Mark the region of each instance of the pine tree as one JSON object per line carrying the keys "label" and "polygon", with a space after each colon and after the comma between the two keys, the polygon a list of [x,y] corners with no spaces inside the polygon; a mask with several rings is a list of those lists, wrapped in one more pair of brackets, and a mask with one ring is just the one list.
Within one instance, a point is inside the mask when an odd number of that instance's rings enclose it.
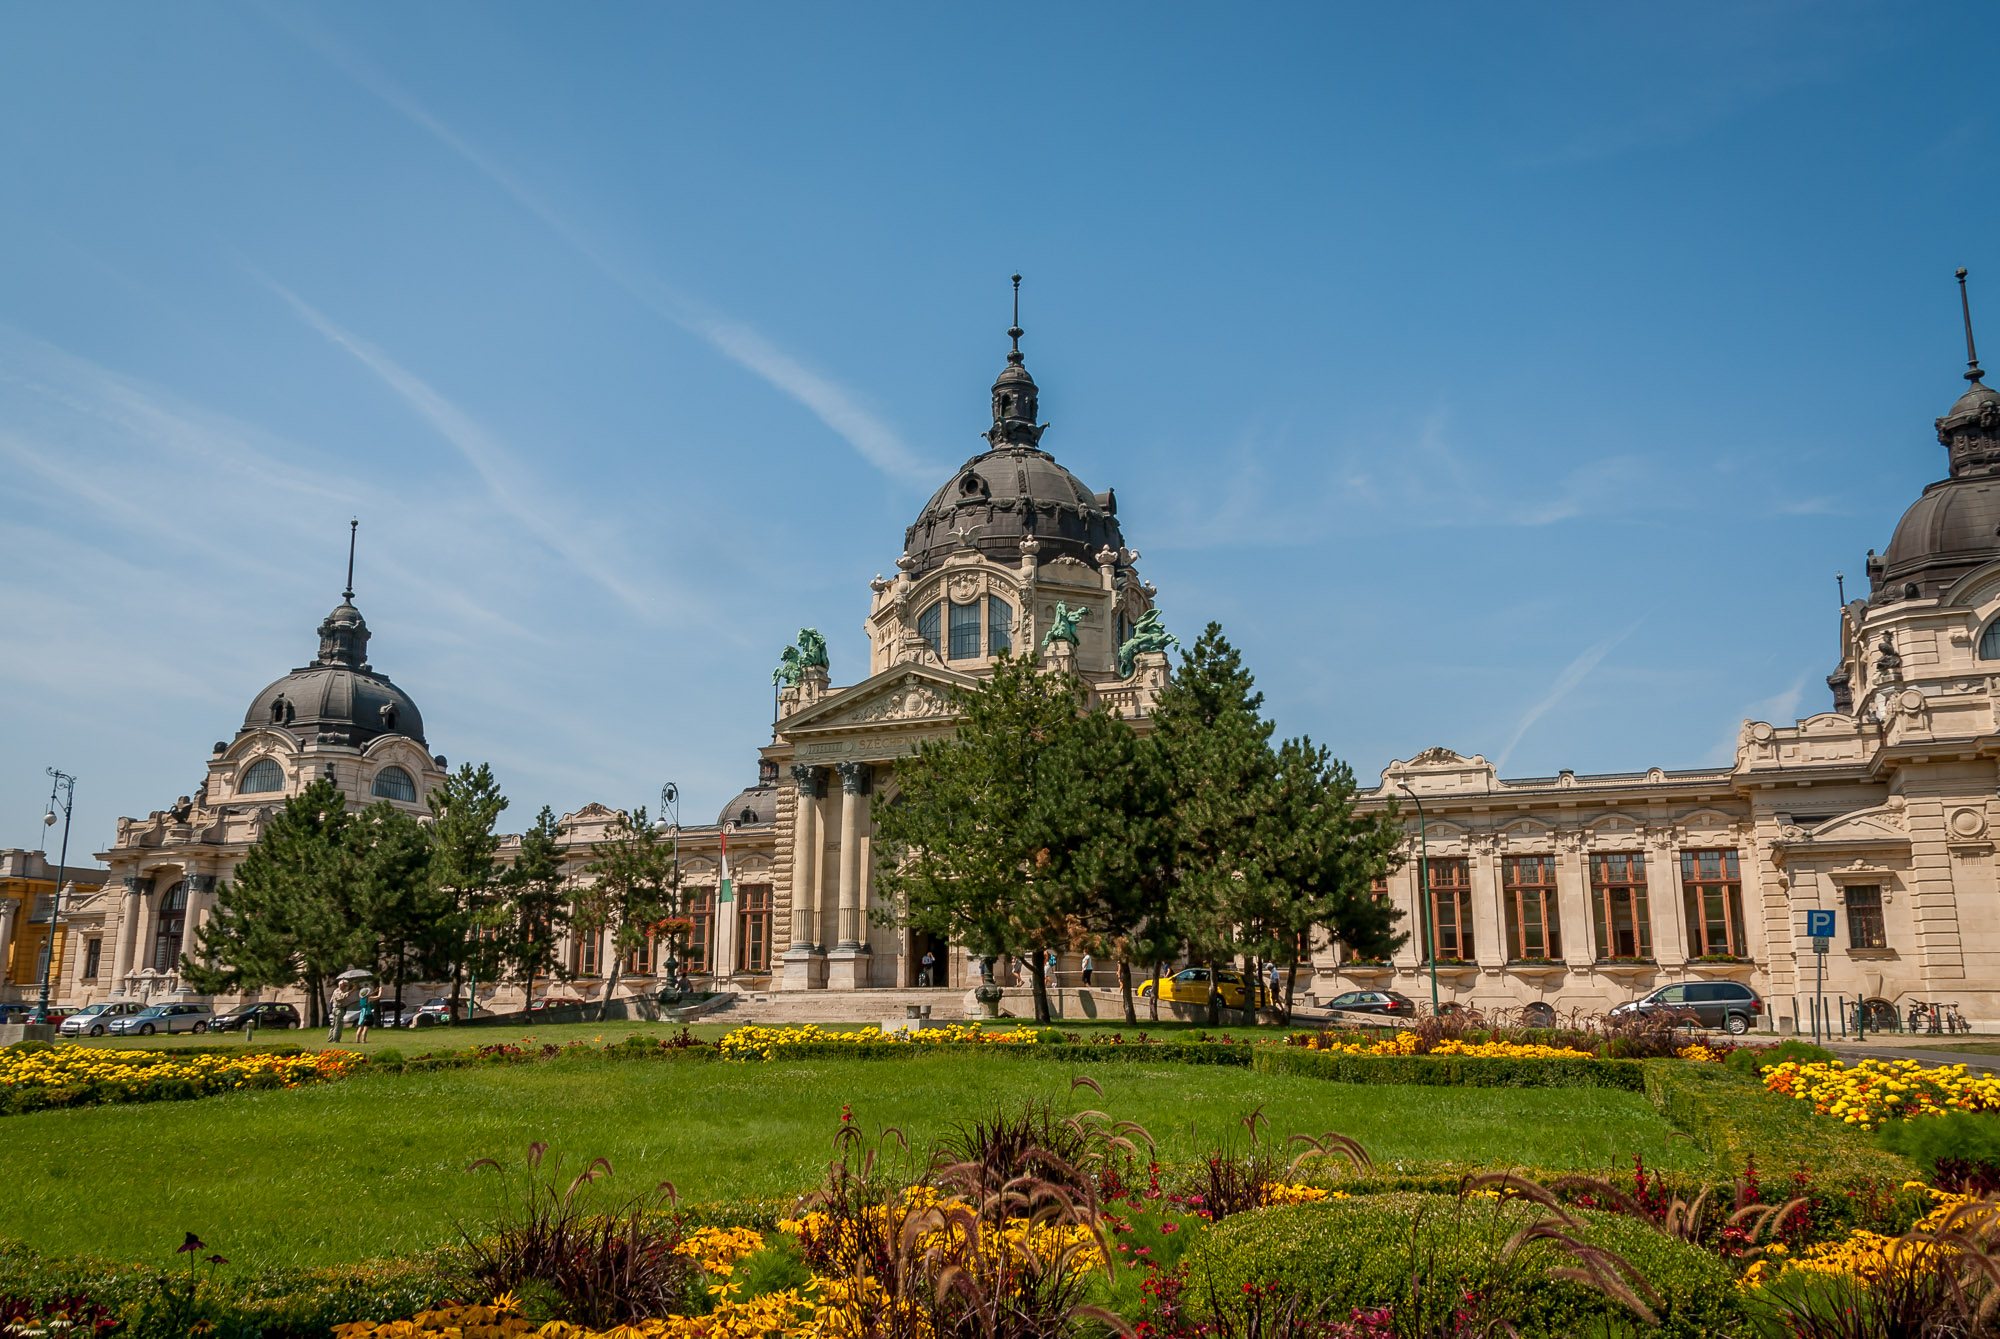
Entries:
{"label": "pine tree", "polygon": [[291,799],[274,815],[235,872],[235,878],[218,889],[215,911],[199,931],[200,961],[184,953],[179,966],[185,980],[203,993],[235,992],[302,984],[308,996],[309,1026],[323,1021],[327,985],[340,970],[372,958],[372,942],[365,923],[361,882],[345,796],[330,779],[322,778]]}
{"label": "pine tree", "polygon": [[405,982],[439,979],[450,972],[452,940],[447,928],[452,904],[431,876],[432,836],[430,829],[411,814],[384,800],[355,815],[347,831],[356,862],[361,916],[374,941],[372,964],[380,977],[394,984],[394,1001],[401,1006]]}
{"label": "pine tree", "polygon": [[653,825],[643,805],[631,813],[619,812],[604,841],[592,844],[593,861],[583,871],[595,878],[578,890],[573,900],[572,922],[580,932],[601,934],[610,931],[612,960],[597,1020],[602,1022],[615,993],[625,957],[644,944],[656,927],[679,909],[679,872],[674,862],[672,842]]}
{"label": "pine tree", "polygon": [[897,766],[898,796],[875,810],[880,858],[878,881],[886,907],[877,917],[959,942],[982,956],[1028,956],[1037,1022],[1050,1020],[1045,963],[1047,950],[1067,945],[1071,932],[1072,889],[1052,866],[1049,816],[1067,786],[1059,777],[1060,740],[1078,728],[1082,686],[1072,675],[1045,672],[1034,657],[1018,658],[1002,653],[988,678],[957,695],[961,721],[952,739],[928,742]]}
{"label": "pine tree", "polygon": [[570,919],[570,898],[564,887],[559,825],[552,810],[545,805],[533,825],[522,836],[518,853],[502,880],[504,918],[496,944],[504,967],[522,983],[524,999],[532,1002],[534,979],[539,975],[559,973],[558,942]]}
{"label": "pine tree", "polygon": [[1101,707],[1060,730],[1039,761],[1039,781],[1028,815],[1036,830],[1030,840],[1049,854],[1044,876],[1053,886],[1051,899],[1072,927],[1072,937],[1096,954],[1113,957],[1117,961],[1123,1013],[1128,1024],[1136,1024],[1131,972],[1134,935],[1162,906],[1169,850],[1166,845],[1168,792],[1158,752],[1123,719]]}
{"label": "pine tree", "polygon": [[1168,918],[1187,941],[1190,959],[1206,964],[1209,972],[1209,1022],[1221,1022],[1217,966],[1232,959],[1242,944],[1241,931],[1268,894],[1265,884],[1273,876],[1258,838],[1264,816],[1274,801],[1276,759],[1269,742],[1274,726],[1260,716],[1263,698],[1218,624],[1211,622],[1155,701],[1152,717],[1170,792],[1172,875]]}
{"label": "pine tree", "polygon": [[509,804],[501,793],[488,765],[464,764],[428,797],[433,821],[432,875],[436,888],[445,895],[450,910],[439,921],[440,934],[449,945],[451,980],[450,1010],[454,1020],[460,1016],[460,1002],[468,969],[476,980],[494,981],[500,969],[491,946],[491,931],[496,927],[499,877],[497,821]]}
{"label": "pine tree", "polygon": [[1285,741],[1277,751],[1272,803],[1262,816],[1261,864],[1271,872],[1255,905],[1244,906],[1243,936],[1250,953],[1288,968],[1281,1011],[1286,1025],[1290,1022],[1300,960],[1309,959],[1312,933],[1317,929],[1369,956],[1386,956],[1408,938],[1393,928],[1403,914],[1373,891],[1373,881],[1398,863],[1404,835],[1394,813],[1357,815],[1352,769],[1307,738]]}

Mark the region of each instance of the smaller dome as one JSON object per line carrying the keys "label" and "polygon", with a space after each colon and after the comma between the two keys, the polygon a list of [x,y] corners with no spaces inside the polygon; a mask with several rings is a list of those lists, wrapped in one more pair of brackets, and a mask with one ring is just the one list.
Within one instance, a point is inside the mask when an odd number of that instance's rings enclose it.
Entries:
{"label": "smaller dome", "polygon": [[759,759],[759,784],[740,792],[725,805],[718,816],[717,823],[719,827],[734,823],[745,826],[776,823],[779,791],[776,764],[766,759]]}

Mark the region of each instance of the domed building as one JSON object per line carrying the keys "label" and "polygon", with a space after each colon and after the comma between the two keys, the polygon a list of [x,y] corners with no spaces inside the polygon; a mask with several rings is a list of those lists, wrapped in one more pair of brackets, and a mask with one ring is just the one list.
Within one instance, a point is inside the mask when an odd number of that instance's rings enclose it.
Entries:
{"label": "domed building", "polygon": [[317,779],[332,779],[356,810],[385,801],[416,814],[427,814],[426,796],[445,779],[445,758],[429,754],[417,703],[367,661],[371,634],[349,587],[319,626],[315,660],[290,671],[255,695],[234,738],[214,744],[202,784],[168,808],[142,819],[120,818],[115,843],[96,857],[111,868],[104,890],[67,913],[67,929],[75,949],[64,954],[62,1001],[74,1005],[112,996],[145,998],[183,993],[176,965],[214,905],[215,891],[259,838],[271,815]]}

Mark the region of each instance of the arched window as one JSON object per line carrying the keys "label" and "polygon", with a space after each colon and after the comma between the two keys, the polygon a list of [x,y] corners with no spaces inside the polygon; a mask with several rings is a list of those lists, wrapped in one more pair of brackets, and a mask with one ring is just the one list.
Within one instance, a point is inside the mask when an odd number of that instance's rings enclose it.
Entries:
{"label": "arched window", "polygon": [[919,615],[917,626],[918,633],[929,645],[934,654],[941,654],[942,650],[940,634],[942,604],[934,603]]}
{"label": "arched window", "polygon": [[158,974],[166,974],[175,970],[181,953],[183,935],[186,923],[187,891],[186,880],[175,882],[162,896],[157,917],[157,924],[152,959],[152,969]]}
{"label": "arched window", "polygon": [[979,655],[980,635],[980,612],[977,603],[960,605],[954,601],[950,606],[948,658],[954,660],[975,658]]}
{"label": "arched window", "polygon": [[1984,630],[1979,642],[1977,653],[1979,660],[2000,660],[2000,619],[1997,619]]}
{"label": "arched window", "polygon": [[989,655],[997,655],[1010,649],[1013,618],[1012,606],[998,596],[989,596],[987,603],[987,650]]}
{"label": "arched window", "polygon": [[405,770],[397,766],[390,766],[377,773],[370,790],[373,796],[413,804],[417,798],[414,782]]}
{"label": "arched window", "polygon": [[252,764],[243,774],[237,787],[238,794],[247,794],[283,791],[285,782],[282,769],[274,759],[265,756]]}

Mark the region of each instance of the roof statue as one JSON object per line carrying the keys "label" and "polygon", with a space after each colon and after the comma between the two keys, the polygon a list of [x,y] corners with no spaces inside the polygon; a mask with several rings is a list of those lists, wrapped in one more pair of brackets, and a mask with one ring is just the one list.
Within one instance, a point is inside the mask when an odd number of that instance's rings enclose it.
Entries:
{"label": "roof statue", "polygon": [[1077,622],[1090,613],[1087,607],[1079,606],[1072,610],[1063,602],[1057,601],[1049,627],[1042,640],[1042,646],[1047,647],[1051,642],[1058,641],[1068,642],[1074,647],[1078,642]]}
{"label": "roof statue", "polygon": [[1131,627],[1131,635],[1118,649],[1119,672],[1122,678],[1133,677],[1137,655],[1150,652],[1163,652],[1168,646],[1179,646],[1177,638],[1165,629],[1158,610],[1149,610]]}
{"label": "roof statue", "polygon": [[804,671],[811,668],[826,669],[830,667],[825,639],[815,628],[800,629],[795,645],[784,648],[779,665],[773,671],[773,683],[792,686],[797,684]]}

